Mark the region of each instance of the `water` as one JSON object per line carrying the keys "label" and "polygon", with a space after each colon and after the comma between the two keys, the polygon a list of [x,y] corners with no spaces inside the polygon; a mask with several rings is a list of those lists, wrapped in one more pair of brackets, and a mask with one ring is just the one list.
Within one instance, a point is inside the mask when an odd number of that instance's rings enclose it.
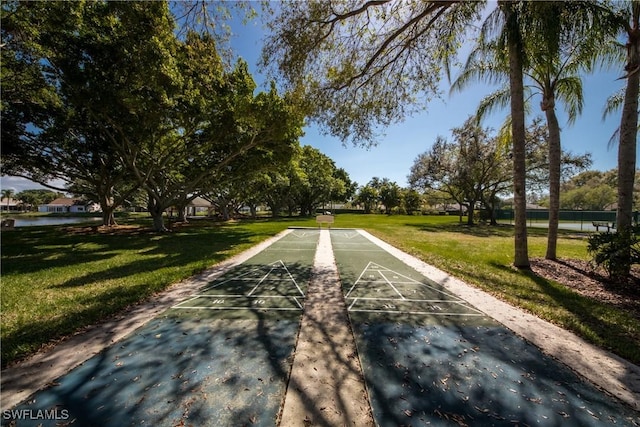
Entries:
{"label": "water", "polygon": [[[71,224],[82,223],[96,223],[97,226],[102,220],[101,218],[83,217],[15,217],[15,227],[42,226]],[[3,216],[3,219],[13,218],[11,216]]]}

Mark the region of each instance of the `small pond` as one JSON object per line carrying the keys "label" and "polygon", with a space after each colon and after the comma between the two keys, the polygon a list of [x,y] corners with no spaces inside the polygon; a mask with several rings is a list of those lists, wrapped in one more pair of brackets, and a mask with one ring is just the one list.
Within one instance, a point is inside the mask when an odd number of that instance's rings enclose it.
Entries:
{"label": "small pond", "polygon": [[85,217],[47,217],[43,216],[37,217],[23,217],[17,216],[13,217],[9,215],[3,215],[2,219],[15,218],[15,227],[40,226],[85,223],[101,222],[101,218]]}

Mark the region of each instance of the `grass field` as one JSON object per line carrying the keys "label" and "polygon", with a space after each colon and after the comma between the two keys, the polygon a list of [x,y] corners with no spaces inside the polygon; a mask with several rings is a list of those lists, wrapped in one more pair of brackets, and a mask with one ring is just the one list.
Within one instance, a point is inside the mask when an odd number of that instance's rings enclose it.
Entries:
{"label": "grass field", "polygon": [[[30,227],[2,234],[2,286],[1,290],[2,350],[2,366],[21,358],[43,346],[112,315],[129,305],[144,299],[174,283],[242,251],[290,226],[315,226],[315,220],[311,218],[215,223],[201,220],[171,233],[157,234],[135,228],[119,234],[73,233],[66,227]],[[336,218],[336,227],[362,228],[407,252],[499,297],[576,333],[601,347],[609,349],[635,363],[640,363],[640,321],[614,307],[581,296],[557,284],[510,268],[513,251],[513,229],[509,226],[490,227],[486,226],[469,227],[458,223],[457,217],[439,216],[396,216],[343,214]],[[587,259],[586,239],[571,232],[560,232],[558,257]],[[529,241],[530,257],[543,256],[546,243],[546,230],[531,228]]]}

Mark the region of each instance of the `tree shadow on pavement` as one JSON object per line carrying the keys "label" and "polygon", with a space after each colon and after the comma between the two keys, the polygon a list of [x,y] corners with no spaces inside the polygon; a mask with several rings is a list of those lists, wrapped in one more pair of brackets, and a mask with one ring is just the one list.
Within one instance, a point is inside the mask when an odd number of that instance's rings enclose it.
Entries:
{"label": "tree shadow on pavement", "polygon": [[357,323],[355,330],[376,421],[381,426],[394,426],[421,423],[506,426],[543,424],[558,425],[568,422],[572,425],[597,425],[622,423],[637,419],[634,411],[624,407],[580,379],[568,369],[543,354],[536,348],[500,325],[478,326],[473,324],[412,326],[399,323],[378,323],[372,320],[367,323]]}

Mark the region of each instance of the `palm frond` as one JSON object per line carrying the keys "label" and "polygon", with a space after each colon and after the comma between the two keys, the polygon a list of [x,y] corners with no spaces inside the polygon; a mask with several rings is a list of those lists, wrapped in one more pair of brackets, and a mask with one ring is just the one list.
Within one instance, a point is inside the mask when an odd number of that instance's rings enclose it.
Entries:
{"label": "palm frond", "polygon": [[608,141],[607,146],[608,149],[613,149],[611,148],[615,147],[619,140],[620,134],[620,127],[617,127],[613,133]]}
{"label": "palm frond", "polygon": [[510,102],[510,92],[508,86],[503,86],[503,87],[484,97],[479,104],[476,111],[476,116],[480,122],[488,115],[499,109],[504,109],[508,107]]}
{"label": "palm frond", "polygon": [[619,111],[624,103],[624,88],[621,88],[619,91],[609,96],[606,101],[602,116],[602,120],[605,120],[609,115]]}
{"label": "palm frond", "polygon": [[568,76],[558,80],[556,83],[556,99],[560,100],[564,104],[564,108],[569,117],[568,120],[569,124],[574,124],[578,116],[582,113],[584,101],[581,77],[575,76]]}

